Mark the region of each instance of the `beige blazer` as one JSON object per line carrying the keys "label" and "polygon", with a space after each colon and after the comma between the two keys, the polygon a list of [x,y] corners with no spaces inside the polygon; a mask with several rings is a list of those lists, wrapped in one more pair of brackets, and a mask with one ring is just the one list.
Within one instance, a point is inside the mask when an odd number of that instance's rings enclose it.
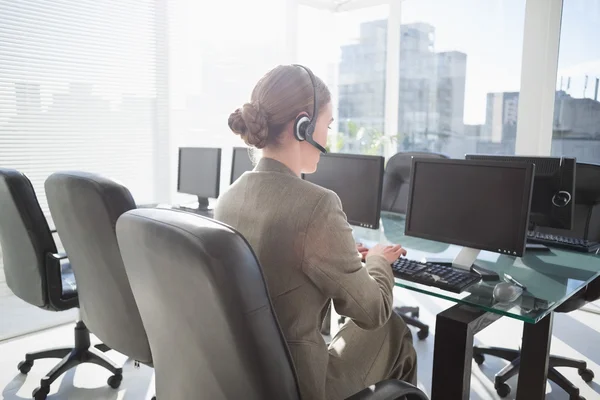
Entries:
{"label": "beige blazer", "polygon": [[298,376],[302,399],[325,399],[329,355],[328,348],[320,333],[320,328],[330,300],[333,299],[337,312],[352,319],[360,327],[367,330],[379,328],[390,318],[393,306],[392,292],[393,276],[389,263],[381,256],[368,256],[365,264],[361,263],[352,232],[336,193],[301,179],[283,164],[273,159],[263,158],[252,172],[246,172],[220,197],[215,208],[215,218],[235,228],[249,241],[261,264],[276,313],[293,358]]}

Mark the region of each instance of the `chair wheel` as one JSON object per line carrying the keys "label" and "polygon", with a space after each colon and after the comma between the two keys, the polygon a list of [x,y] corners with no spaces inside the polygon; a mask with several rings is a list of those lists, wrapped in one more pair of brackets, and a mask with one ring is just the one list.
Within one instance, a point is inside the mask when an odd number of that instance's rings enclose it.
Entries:
{"label": "chair wheel", "polygon": [[479,365],[482,365],[484,363],[485,359],[484,355],[482,354],[474,354],[473,357],[474,361]]}
{"label": "chair wheel", "polygon": [[33,365],[33,361],[23,361],[18,364],[18,370],[23,374],[27,374],[31,369]]}
{"label": "chair wheel", "polygon": [[423,328],[417,332],[417,335],[420,340],[423,340],[427,338],[429,334],[429,329],[427,328]]}
{"label": "chair wheel", "polygon": [[38,387],[32,392],[32,396],[34,400],[44,400],[46,399],[48,394],[49,394],[49,387]]}
{"label": "chair wheel", "polygon": [[594,378],[594,372],[590,369],[579,369],[578,372],[581,378],[587,383],[591,382]]}
{"label": "chair wheel", "polygon": [[498,395],[502,398],[503,398],[509,395],[511,391],[511,387],[507,384],[506,383],[502,383],[500,384],[496,384],[495,387],[496,390]]}
{"label": "chair wheel", "polygon": [[122,375],[112,375],[107,381],[107,383],[111,388],[116,389],[119,387],[122,381]]}

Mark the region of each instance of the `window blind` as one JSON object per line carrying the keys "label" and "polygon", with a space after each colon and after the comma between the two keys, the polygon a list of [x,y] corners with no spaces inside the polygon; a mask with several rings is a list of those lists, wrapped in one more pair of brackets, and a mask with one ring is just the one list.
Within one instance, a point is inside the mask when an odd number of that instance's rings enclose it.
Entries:
{"label": "window blind", "polygon": [[158,0],[0,0],[0,166],[17,169],[29,175],[44,211],[49,216],[43,183],[51,173],[61,170],[79,170],[98,173],[119,181],[129,188],[138,202],[152,201],[155,194],[156,143],[160,143],[157,126],[164,125],[156,115],[164,115],[166,104],[158,97],[164,90],[165,58],[163,54],[166,28]]}

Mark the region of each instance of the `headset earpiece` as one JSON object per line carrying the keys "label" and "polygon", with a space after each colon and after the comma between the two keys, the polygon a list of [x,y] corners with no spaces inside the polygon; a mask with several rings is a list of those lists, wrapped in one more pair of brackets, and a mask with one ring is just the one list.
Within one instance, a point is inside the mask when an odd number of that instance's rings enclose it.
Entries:
{"label": "headset earpiece", "polygon": [[309,118],[306,114],[301,114],[296,118],[294,126],[294,134],[297,140],[302,141],[306,140],[307,135],[309,129],[310,130],[309,126],[311,126],[311,122]]}
{"label": "headset earpiece", "polygon": [[564,207],[570,203],[572,198],[571,194],[569,192],[565,191],[560,191],[553,195],[552,201],[553,205],[560,208]]}

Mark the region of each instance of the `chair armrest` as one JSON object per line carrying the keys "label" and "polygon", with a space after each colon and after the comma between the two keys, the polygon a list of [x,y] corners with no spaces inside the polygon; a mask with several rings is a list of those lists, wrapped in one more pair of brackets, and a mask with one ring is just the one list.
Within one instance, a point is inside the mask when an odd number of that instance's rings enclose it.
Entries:
{"label": "chair armrest", "polygon": [[429,400],[425,393],[416,387],[408,383],[394,379],[390,380],[382,381],[359,392],[346,399],[347,400]]}
{"label": "chair armrest", "polygon": [[53,253],[49,254],[49,257],[55,260],[63,260],[67,258],[67,254],[63,252],[59,252],[57,253]]}

